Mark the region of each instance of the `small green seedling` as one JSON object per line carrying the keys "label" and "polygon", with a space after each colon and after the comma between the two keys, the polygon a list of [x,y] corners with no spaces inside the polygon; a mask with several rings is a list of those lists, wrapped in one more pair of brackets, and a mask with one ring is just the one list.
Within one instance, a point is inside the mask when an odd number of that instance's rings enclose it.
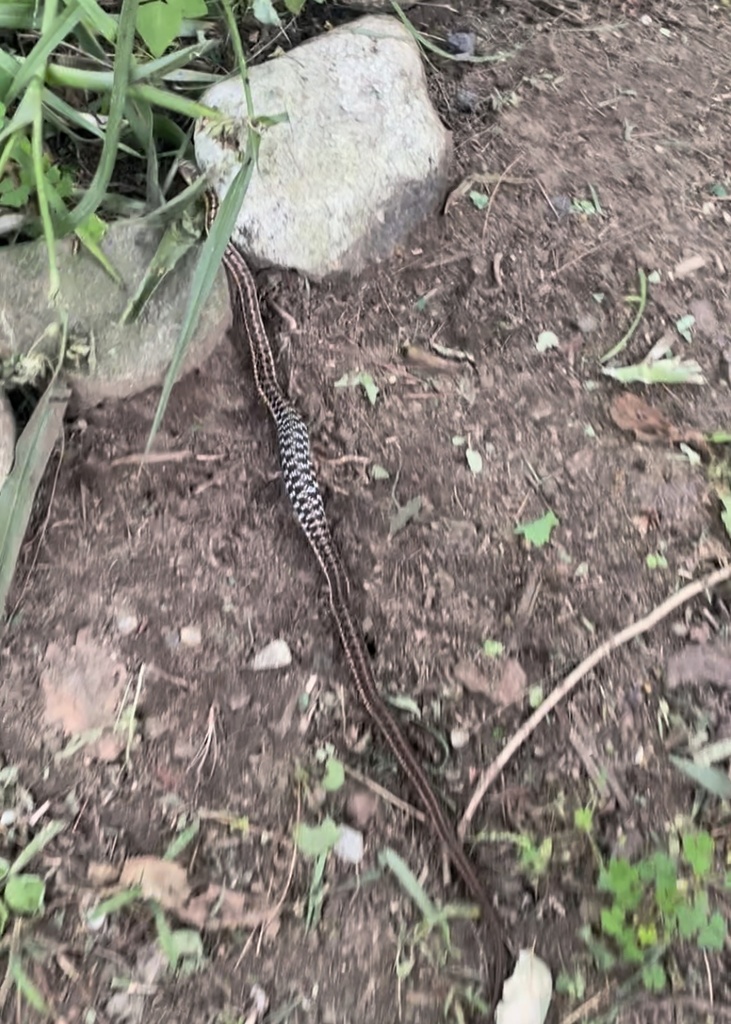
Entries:
{"label": "small green seedling", "polygon": [[349,371],[336,381],[334,385],[336,388],[355,387],[361,387],[363,390],[371,406],[375,406],[381,389],[379,389],[370,373],[362,371]]}
{"label": "small green seedling", "polygon": [[0,856],[0,936],[11,926],[13,930],[13,940],[7,945],[8,957],[6,971],[6,983],[15,986],[20,1004],[24,1000],[38,1012],[47,1015],[49,1010],[42,995],[30,979],[23,965],[25,949],[20,924],[21,920],[41,917],[44,911],[46,887],[45,882],[40,876],[26,871],[26,867],[65,827],[64,822],[52,821],[30,841],[12,863]]}
{"label": "small green seedling", "polygon": [[341,828],[329,816],[316,826],[311,826],[301,822],[294,828],[294,840],[297,847],[304,857],[313,861],[313,865],[308,893],[305,924],[307,930],[314,930],[320,922],[325,894],[324,873],[326,862],[331,851],[340,838]]}
{"label": "small green seedling", "polygon": [[600,937],[585,932],[585,937],[596,959],[605,969],[616,963],[639,967],[645,988],[651,991],[661,991],[666,987],[667,977],[662,962],[663,954],[676,941],[692,942],[698,949],[721,951],[726,941],[727,923],[719,911],[711,911],[709,889],[725,887],[729,880],[714,875],[714,840],[707,831],[681,833],[679,856],[659,851],[635,863],[620,857],[613,857],[599,869],[598,889],[604,896],[606,903],[601,912]]}
{"label": "small green seedling", "polygon": [[675,323],[675,328],[683,339],[688,343],[692,342],[692,334],[695,323],[695,318],[693,315],[689,314],[678,319]]}
{"label": "small green seedling", "polygon": [[527,544],[534,547],[543,547],[549,542],[552,533],[555,527],[559,525],[559,519],[551,509],[545,515],[538,519],[515,527],[513,533],[518,536],[523,536]]}
{"label": "small green seedling", "polygon": [[665,570],[668,568],[668,562],[664,555],[660,553],[648,553],[646,557],[646,565],[648,569],[652,571]]}

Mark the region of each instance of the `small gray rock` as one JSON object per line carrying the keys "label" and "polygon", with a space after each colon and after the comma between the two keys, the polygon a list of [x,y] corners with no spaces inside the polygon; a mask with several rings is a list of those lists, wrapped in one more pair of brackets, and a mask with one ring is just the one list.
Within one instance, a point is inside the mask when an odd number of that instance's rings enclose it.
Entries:
{"label": "small gray rock", "polygon": [[342,862],[355,865],[360,864],[363,858],[364,850],[364,841],[362,833],[346,825],[340,825],[340,835],[333,848],[334,855]]}
{"label": "small gray rock", "polygon": [[456,91],[455,96],[455,106],[458,112],[463,113],[472,113],[476,110],[479,100],[478,94],[474,91],[460,86]]}
{"label": "small gray rock", "polygon": [[468,56],[474,56],[476,45],[476,36],[474,32],[468,31],[457,31],[449,33],[447,38],[448,44],[454,54]]}
{"label": "small gray rock", "polygon": [[250,666],[254,671],[272,670],[284,668],[288,667],[292,661],[292,657],[290,649],[286,642],[280,639],[275,639],[268,644],[257,653],[252,660]]}

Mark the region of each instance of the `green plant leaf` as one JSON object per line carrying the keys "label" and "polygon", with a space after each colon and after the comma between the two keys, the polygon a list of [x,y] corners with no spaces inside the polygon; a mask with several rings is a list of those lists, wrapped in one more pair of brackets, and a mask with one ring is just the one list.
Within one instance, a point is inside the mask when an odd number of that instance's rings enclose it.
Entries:
{"label": "green plant leaf", "polygon": [[658,940],[657,926],[653,923],[647,924],[639,924],[637,927],[637,936],[638,944],[644,948],[652,948],[657,944]]}
{"label": "green plant leaf", "polygon": [[639,383],[650,385],[654,384],[673,385],[705,385],[706,381],[701,368],[697,361],[691,359],[685,360],[679,357],[669,357],[650,363],[641,363],[633,365],[614,368],[602,367],[602,373],[624,384]]}
{"label": "green plant leaf", "polygon": [[469,193],[469,197],[476,209],[481,210],[485,209],[487,206],[490,198],[482,192],[475,190],[471,190]]}
{"label": "green plant leaf", "polygon": [[405,861],[392,848],[386,848],[378,854],[379,864],[392,872],[406,894],[417,907],[426,922],[433,922],[439,917],[439,911]]}
{"label": "green plant leaf", "polygon": [[683,857],[689,865],[697,878],[705,878],[710,872],[713,864],[714,850],[714,841],[710,834],[704,831],[689,833],[681,835]]}
{"label": "green plant leaf", "polygon": [[65,822],[54,820],[44,826],[25,847],[16,858],[10,869],[10,874],[19,874],[31,861],[36,856],[58,835],[66,828]]}
{"label": "green plant leaf", "polygon": [[123,890],[102,901],[87,911],[86,918],[88,923],[94,926],[100,925],[106,917],[121,910],[130,905],[142,897],[142,889],[138,886],[134,886],[128,889]]}
{"label": "green plant leaf", "polygon": [[354,371],[350,371],[342,376],[334,385],[336,388],[353,387],[361,386],[363,390],[372,406],[375,406],[380,390],[375,383],[372,376],[368,372]]}
{"label": "green plant leaf", "polygon": [[10,917],[10,912],[4,900],[0,897],[0,938],[4,933]]}
{"label": "green plant leaf", "polygon": [[523,536],[528,544],[535,547],[541,547],[546,545],[549,541],[554,528],[559,525],[559,519],[551,509],[543,517],[528,523],[519,525],[513,529],[514,535]]}
{"label": "green plant leaf", "polygon": [[306,0],[284,0],[285,6],[289,12],[295,16],[298,16],[301,12],[305,5]]}
{"label": "green plant leaf", "polygon": [[11,956],[8,965],[10,974],[20,996],[34,1009],[45,1017],[50,1017],[50,1011],[42,995],[25,971],[18,956]]}
{"label": "green plant leaf", "polygon": [[147,0],[139,5],[136,20],[136,29],[151,54],[156,58],[161,56],[178,36],[181,29],[183,17],[182,5],[179,0]]}
{"label": "green plant leaf", "polygon": [[327,853],[333,848],[340,836],[341,828],[328,816],[319,826],[311,826],[301,822],[294,828],[294,840],[297,847],[304,856],[310,858],[315,858]]}
{"label": "green plant leaf", "polygon": [[271,0],[253,0],[252,11],[254,18],[262,24],[280,27],[281,21]]}
{"label": "green plant leaf", "polygon": [[392,538],[402,530],[413,520],[416,519],[421,509],[422,500],[420,496],[416,496],[408,501],[405,505],[401,506],[391,518],[389,526],[389,538]]}
{"label": "green plant leaf", "polygon": [[624,858],[611,858],[607,867],[601,869],[598,884],[599,891],[611,893],[615,898],[617,907],[624,911],[634,911],[638,906],[642,899],[644,888],[637,867],[632,865]]}
{"label": "green plant leaf", "polygon": [[331,756],[326,760],[325,771],[321,784],[327,792],[334,792],[342,788],[345,780],[345,772],[342,762],[336,758]]}
{"label": "green plant leaf", "polygon": [[483,643],[483,653],[490,658],[496,658],[503,654],[504,650],[504,646],[502,642],[494,639],[486,639]]}
{"label": "green plant leaf", "polygon": [[667,982],[667,978],[664,969],[660,963],[654,963],[643,966],[642,971],[642,978],[643,984],[646,990],[654,992],[661,992],[665,989]]}
{"label": "green plant leaf", "polygon": [[49,459],[63,428],[63,419],[70,392],[66,387],[52,382],[39,401],[16,446],[14,465],[0,492],[0,622],[5,618],[5,605],[36,493]]}
{"label": "green plant leaf", "polygon": [[178,833],[168,846],[163,855],[163,860],[173,861],[186,849],[199,833],[200,829],[200,820],[196,818],[184,829]]}
{"label": "green plant leaf", "polygon": [[602,908],[601,913],[601,924],[602,930],[606,935],[619,940],[625,935],[626,929],[626,917],[625,912],[619,904],[615,903],[611,908]]}
{"label": "green plant leaf", "polygon": [[678,319],[675,324],[676,329],[684,340],[689,343],[692,341],[692,330],[695,324],[695,317],[691,313]]}
{"label": "green plant leaf", "polygon": [[708,924],[710,911],[708,893],[702,889],[696,893],[692,905],[686,900],[675,911],[679,935],[683,938],[690,938],[702,928]]}
{"label": "green plant leaf", "polygon": [[38,876],[30,874],[10,875],[7,881],[4,892],[4,898],[9,908],[13,913],[24,916],[34,916],[42,912],[44,904],[45,886],[43,879]]}
{"label": "green plant leaf", "polygon": [[721,951],[724,947],[726,940],[726,932],[727,928],[726,923],[720,912],[717,911],[712,914],[708,924],[701,928],[697,937],[697,944],[700,949],[708,949],[717,951]]}
{"label": "green plant leaf", "polygon": [[593,811],[591,807],[575,808],[574,815],[574,827],[587,835],[591,835],[593,830]]}

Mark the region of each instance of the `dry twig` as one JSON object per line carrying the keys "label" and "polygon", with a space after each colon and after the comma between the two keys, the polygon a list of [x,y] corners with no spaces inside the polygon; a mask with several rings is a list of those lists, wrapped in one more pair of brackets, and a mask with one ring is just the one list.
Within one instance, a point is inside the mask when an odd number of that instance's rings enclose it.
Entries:
{"label": "dry twig", "polygon": [[646,616],[617,633],[602,643],[568,675],[516,732],[497,757],[482,775],[458,828],[459,835],[463,837],[478,807],[490,786],[515,754],[543,720],[576,686],[598,664],[611,653],[635,638],[647,632],[679,608],[703,592],[731,579],[731,564],[689,584],[664,601]]}

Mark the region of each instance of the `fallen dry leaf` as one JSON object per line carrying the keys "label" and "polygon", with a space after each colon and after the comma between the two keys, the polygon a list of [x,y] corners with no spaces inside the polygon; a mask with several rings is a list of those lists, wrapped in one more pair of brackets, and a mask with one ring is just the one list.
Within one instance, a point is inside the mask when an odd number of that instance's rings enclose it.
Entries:
{"label": "fallen dry leaf", "polygon": [[479,694],[492,697],[493,691],[493,687],[490,681],[477,667],[473,662],[467,659],[462,659],[454,666],[454,677],[467,691],[473,694]]}
{"label": "fallen dry leaf", "polygon": [[646,442],[661,441],[675,443],[678,439],[678,432],[674,425],[659,411],[634,394],[627,392],[615,396],[610,406],[610,417],[621,430],[633,432],[637,440]]}
{"label": "fallen dry leaf", "polygon": [[518,661],[513,658],[507,658],[504,664],[502,675],[499,683],[493,696],[496,701],[504,707],[517,703],[522,700],[525,693],[527,682],[527,675]]}
{"label": "fallen dry leaf", "polygon": [[53,641],[47,645],[41,677],[41,685],[45,700],[44,718],[46,725],[55,728],[60,727],[66,735],[79,735],[95,728],[114,727],[116,706],[120,696],[125,670],[115,659],[108,649],[92,640],[89,629],[79,630],[74,646],[69,648]]}
{"label": "fallen dry leaf", "polygon": [[122,869],[119,881],[122,887],[139,886],[144,898],[154,900],[182,922],[201,930],[212,931],[231,930],[242,927],[252,929],[265,924],[267,937],[272,939],[278,928],[278,921],[274,907],[268,902],[250,895],[231,891],[217,885],[211,885],[194,895],[184,868],[174,862],[151,856],[140,856],[127,859]]}
{"label": "fallen dry leaf", "polygon": [[649,443],[658,441],[671,444],[686,443],[691,444],[704,455],[709,454],[705,440],[700,432],[687,428],[679,429],[661,412],[638,396],[629,392],[625,392],[616,396],[611,402],[609,412],[614,423],[622,430],[634,433],[636,440]]}

